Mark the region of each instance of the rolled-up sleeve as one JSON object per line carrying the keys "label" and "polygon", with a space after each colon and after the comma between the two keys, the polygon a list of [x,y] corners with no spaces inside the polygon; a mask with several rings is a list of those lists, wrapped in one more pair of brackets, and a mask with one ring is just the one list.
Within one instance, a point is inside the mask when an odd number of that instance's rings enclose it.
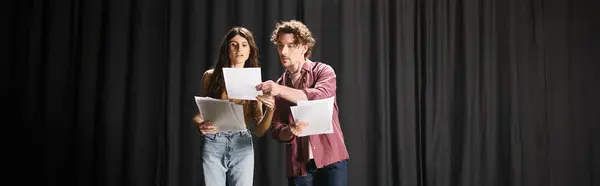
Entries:
{"label": "rolled-up sleeve", "polygon": [[296,137],[292,137],[292,139],[285,141],[280,138],[279,135],[281,132],[287,125],[280,122],[273,122],[272,125],[273,129],[272,127],[271,133],[273,138],[274,139],[282,143],[290,143],[294,142],[295,138]]}
{"label": "rolled-up sleeve", "polygon": [[301,90],[306,94],[308,100],[316,100],[328,98],[332,97],[336,95],[336,75],[332,67],[328,65],[323,65],[325,66],[317,71],[315,76],[316,82],[314,88],[306,88]]}

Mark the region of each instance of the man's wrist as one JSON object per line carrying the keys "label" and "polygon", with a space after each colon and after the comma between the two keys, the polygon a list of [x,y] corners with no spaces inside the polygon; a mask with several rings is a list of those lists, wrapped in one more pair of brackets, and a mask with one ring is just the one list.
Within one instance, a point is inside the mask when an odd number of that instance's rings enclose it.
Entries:
{"label": "man's wrist", "polygon": [[278,89],[280,90],[279,93],[278,97],[279,95],[280,97],[286,95],[287,95],[287,89],[288,87],[281,85],[277,84],[276,86],[278,86]]}

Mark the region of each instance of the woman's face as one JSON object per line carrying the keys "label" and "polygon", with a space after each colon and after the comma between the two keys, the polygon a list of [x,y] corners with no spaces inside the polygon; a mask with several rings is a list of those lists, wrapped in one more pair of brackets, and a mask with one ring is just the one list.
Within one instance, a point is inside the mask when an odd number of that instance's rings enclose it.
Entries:
{"label": "woman's face", "polygon": [[243,37],[239,35],[237,35],[230,39],[229,44],[229,58],[231,62],[231,66],[233,66],[237,64],[242,64],[242,66],[249,57],[250,53],[250,46],[247,40]]}

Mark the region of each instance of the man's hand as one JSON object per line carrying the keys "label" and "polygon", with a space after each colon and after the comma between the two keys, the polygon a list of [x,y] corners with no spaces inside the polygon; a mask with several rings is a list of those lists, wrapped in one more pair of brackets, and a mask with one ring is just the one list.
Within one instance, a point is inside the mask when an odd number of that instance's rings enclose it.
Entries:
{"label": "man's hand", "polygon": [[292,124],[289,125],[291,133],[296,136],[299,136],[300,134],[309,123],[304,121],[299,121],[299,122]]}
{"label": "man's hand", "polygon": [[267,81],[266,81],[260,84],[255,87],[257,91],[262,91],[264,95],[274,96],[278,96],[281,92],[281,85],[280,85],[276,83],[271,80]]}
{"label": "man's hand", "polygon": [[217,132],[217,127],[213,125],[213,122],[211,121],[202,120],[200,115],[198,113],[193,119],[194,122],[199,129],[201,134],[203,135],[206,134],[212,134]]}
{"label": "man's hand", "polygon": [[265,95],[260,95],[256,96],[256,99],[262,103],[266,106],[271,109],[274,109],[275,107],[275,103],[274,98],[273,96]]}
{"label": "man's hand", "polygon": [[287,127],[283,128],[283,129],[279,134],[279,139],[283,141],[288,141],[292,139],[293,139],[294,136],[299,136],[306,126],[308,126],[308,122],[303,121],[299,121],[298,123],[289,124]]}

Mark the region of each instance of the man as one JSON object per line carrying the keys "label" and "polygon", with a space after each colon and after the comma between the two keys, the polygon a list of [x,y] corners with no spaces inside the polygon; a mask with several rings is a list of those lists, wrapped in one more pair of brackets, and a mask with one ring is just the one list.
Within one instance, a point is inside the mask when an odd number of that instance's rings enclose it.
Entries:
{"label": "man", "polygon": [[334,133],[297,137],[300,133],[309,123],[301,121],[295,124],[289,106],[295,106],[298,100],[318,100],[336,96],[336,75],[332,67],[326,64],[309,60],[315,41],[309,29],[302,23],[295,20],[277,23],[270,39],[277,47],[281,63],[286,70],[277,82],[269,81],[264,82],[257,86],[257,90],[261,90],[266,95],[275,96],[275,109],[271,132],[274,139],[287,144],[287,155],[286,160],[289,185],[303,186],[316,185],[328,185],[343,186],[347,185],[347,172],[346,161],[349,157],[344,141],[343,135],[339,122],[337,101],[334,101],[334,107],[332,123]]}

